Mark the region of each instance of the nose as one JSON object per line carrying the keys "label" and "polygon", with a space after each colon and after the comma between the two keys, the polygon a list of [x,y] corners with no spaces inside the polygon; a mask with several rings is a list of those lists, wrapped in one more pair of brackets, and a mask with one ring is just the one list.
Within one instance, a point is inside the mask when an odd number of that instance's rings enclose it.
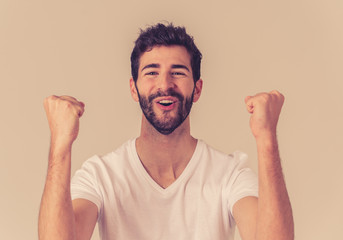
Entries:
{"label": "nose", "polygon": [[158,88],[164,91],[164,90],[168,90],[168,89],[176,87],[175,86],[175,84],[173,78],[169,75],[171,74],[165,73],[163,74],[161,74],[158,82]]}

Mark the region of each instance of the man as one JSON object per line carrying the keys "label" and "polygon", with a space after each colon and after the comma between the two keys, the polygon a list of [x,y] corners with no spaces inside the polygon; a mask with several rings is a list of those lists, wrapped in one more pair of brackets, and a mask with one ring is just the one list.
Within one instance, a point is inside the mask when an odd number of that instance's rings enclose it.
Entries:
{"label": "man", "polygon": [[98,220],[100,235],[104,239],[233,239],[236,223],[243,240],[258,239],[293,239],[293,221],[291,207],[282,173],[276,136],[276,127],[284,99],[279,92],[262,93],[245,98],[247,109],[251,116],[250,126],[257,143],[259,169],[258,176],[258,184],[254,174],[244,166],[245,154],[237,152],[227,155],[219,152],[191,136],[189,114],[193,102],[197,101],[201,94],[203,80],[200,77],[201,54],[190,37],[183,28],[159,24],[143,31],[137,40],[131,56],[132,77],[130,81],[130,88],[133,99],[139,103],[143,111],[140,136],[126,143],[115,151],[103,157],[94,157],[85,162],[82,168],[75,175],[70,186],[70,172],[72,144],[78,135],[79,119],[84,111],[84,104],[69,96],[52,96],[46,99],[44,103],[51,132],[51,144],[47,177],[41,205],[39,223],[39,239],[90,239],[95,225]]}

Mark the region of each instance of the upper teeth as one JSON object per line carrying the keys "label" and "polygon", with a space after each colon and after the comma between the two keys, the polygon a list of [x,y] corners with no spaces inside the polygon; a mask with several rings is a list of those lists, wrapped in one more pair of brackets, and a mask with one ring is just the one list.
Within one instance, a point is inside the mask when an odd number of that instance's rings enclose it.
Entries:
{"label": "upper teeth", "polygon": [[158,101],[163,104],[173,103],[173,101],[169,100],[160,100],[162,101]]}

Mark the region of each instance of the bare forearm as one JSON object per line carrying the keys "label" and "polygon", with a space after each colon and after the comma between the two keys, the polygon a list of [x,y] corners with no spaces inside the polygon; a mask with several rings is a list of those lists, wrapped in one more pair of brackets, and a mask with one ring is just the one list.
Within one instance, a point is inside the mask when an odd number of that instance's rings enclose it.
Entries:
{"label": "bare forearm", "polygon": [[256,239],[268,239],[289,240],[294,239],[294,226],[291,206],[284,179],[280,159],[277,141],[275,134],[270,134],[257,139],[257,147],[259,163],[259,190],[258,211],[258,215]]}
{"label": "bare forearm", "polygon": [[48,170],[44,192],[42,198],[39,217],[39,239],[43,240],[48,239],[67,239],[65,240],[75,239],[75,223],[70,192],[71,146],[58,146],[52,142],[51,146],[49,158]]}

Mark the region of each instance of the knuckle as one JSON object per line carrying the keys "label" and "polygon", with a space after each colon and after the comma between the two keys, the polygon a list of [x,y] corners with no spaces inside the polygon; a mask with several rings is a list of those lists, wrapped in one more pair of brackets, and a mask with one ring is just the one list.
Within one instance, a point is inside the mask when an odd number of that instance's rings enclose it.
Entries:
{"label": "knuckle", "polygon": [[271,100],[271,95],[267,93],[265,93],[261,95],[261,101],[266,102],[267,102]]}
{"label": "knuckle", "polygon": [[280,92],[276,90],[273,90],[271,93],[279,97],[280,98],[284,98],[284,95]]}
{"label": "knuckle", "polygon": [[45,97],[44,101],[50,101],[48,100],[52,99],[53,96],[47,96],[49,97]]}
{"label": "knuckle", "polygon": [[74,108],[73,102],[72,104],[70,101],[63,101],[66,108],[71,109],[69,108]]}
{"label": "knuckle", "polygon": [[50,95],[52,96],[49,96],[45,98],[44,99],[43,103],[45,104],[43,105],[47,105],[53,101],[55,101],[57,97],[54,95]]}
{"label": "knuckle", "polygon": [[46,104],[47,104],[48,100],[49,102],[49,97],[45,97],[47,98],[44,98],[43,103]]}
{"label": "knuckle", "polygon": [[50,100],[55,100],[59,98],[55,95],[52,95],[47,98]]}

